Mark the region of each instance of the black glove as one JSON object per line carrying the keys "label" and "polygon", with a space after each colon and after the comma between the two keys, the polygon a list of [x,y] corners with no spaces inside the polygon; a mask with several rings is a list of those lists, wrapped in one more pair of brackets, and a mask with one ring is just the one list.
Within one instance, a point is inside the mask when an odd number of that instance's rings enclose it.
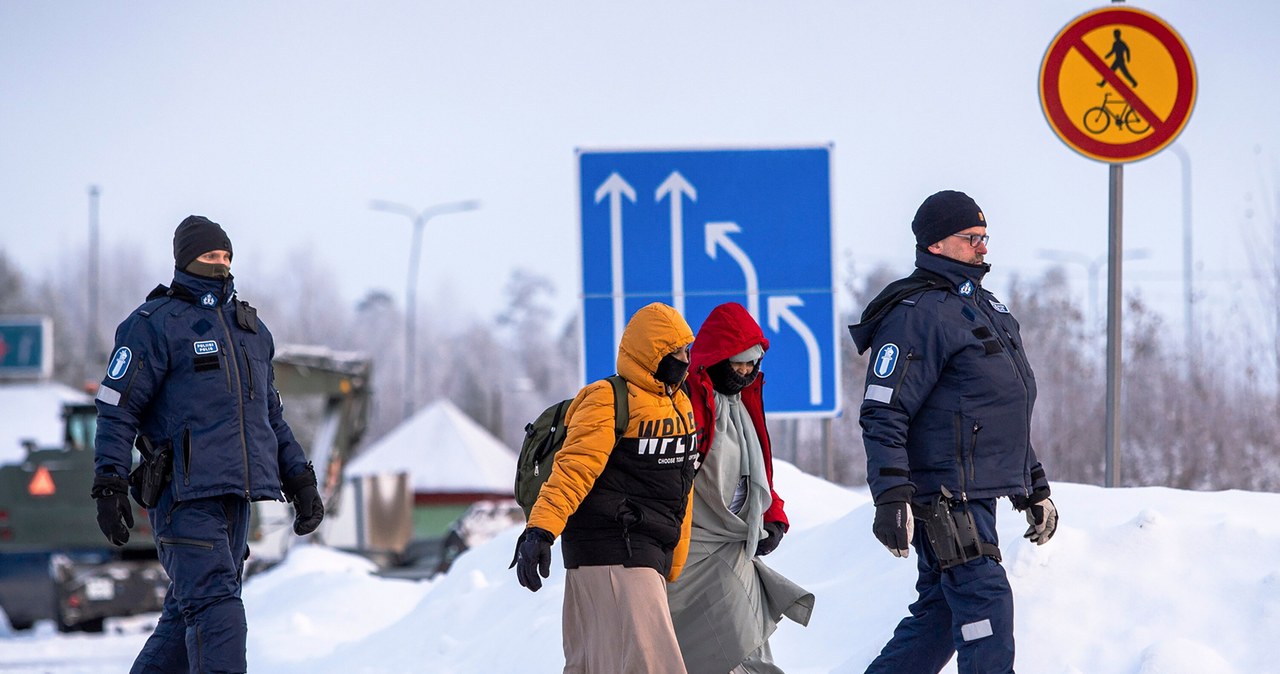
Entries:
{"label": "black glove", "polygon": [[905,558],[909,556],[909,548],[914,534],[914,520],[909,503],[910,496],[914,493],[914,489],[906,484],[892,489],[882,494],[876,508],[873,525],[873,532],[877,539],[896,557]]}
{"label": "black glove", "polygon": [[755,554],[757,556],[765,556],[771,553],[778,547],[785,532],[785,527],[781,522],[771,521],[766,521],[763,525],[764,532],[768,535],[759,540]]}
{"label": "black glove", "polygon": [[283,490],[288,500],[293,503],[295,510],[295,518],[293,528],[296,534],[300,536],[310,534],[319,526],[324,516],[324,509],[322,500],[318,492],[316,478],[312,464],[308,462],[303,471],[286,480],[283,486]]}
{"label": "black glove", "polygon": [[99,475],[94,478],[91,493],[97,504],[97,523],[103,533],[113,545],[122,546],[128,542],[130,536],[129,529],[134,526],[132,507],[127,492],[129,485],[125,478],[112,475]]}
{"label": "black glove", "polygon": [[551,547],[555,537],[549,532],[537,527],[529,527],[519,537],[512,562],[509,568],[515,567],[520,584],[534,592],[542,588],[542,578],[549,577],[551,558]]}

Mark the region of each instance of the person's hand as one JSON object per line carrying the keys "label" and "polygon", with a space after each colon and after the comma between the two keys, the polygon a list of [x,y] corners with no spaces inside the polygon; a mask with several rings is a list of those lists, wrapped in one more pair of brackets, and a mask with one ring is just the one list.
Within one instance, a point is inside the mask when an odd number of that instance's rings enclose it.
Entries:
{"label": "person's hand", "polygon": [[542,588],[542,578],[547,578],[550,572],[551,550],[554,537],[549,531],[536,527],[529,527],[522,533],[517,542],[513,559],[509,568],[516,567],[517,577],[521,585],[534,592]]}
{"label": "person's hand", "polygon": [[129,531],[135,524],[127,491],[129,486],[125,478],[112,475],[99,475],[94,478],[91,493],[97,504],[97,524],[112,545],[121,546],[128,542],[130,535]]}
{"label": "person's hand", "polygon": [[763,523],[764,532],[768,535],[759,540],[755,554],[757,556],[765,556],[771,553],[778,547],[785,532],[785,527],[781,522],[771,521],[767,521]]}
{"label": "person's hand", "polygon": [[877,539],[896,557],[905,558],[909,556],[909,550],[914,531],[914,520],[908,500],[915,490],[907,484],[892,489],[882,494],[876,507],[873,525],[873,532]]}
{"label": "person's hand", "polygon": [[1053,537],[1058,524],[1058,513],[1056,507],[1050,498],[1046,497],[1041,501],[1031,504],[1024,510],[1029,526],[1023,537],[1041,546]]}
{"label": "person's hand", "polygon": [[300,536],[313,533],[322,521],[325,513],[322,500],[318,492],[316,477],[312,466],[309,462],[303,471],[286,480],[283,486],[283,490],[288,500],[295,506],[295,518],[293,526],[295,533]]}

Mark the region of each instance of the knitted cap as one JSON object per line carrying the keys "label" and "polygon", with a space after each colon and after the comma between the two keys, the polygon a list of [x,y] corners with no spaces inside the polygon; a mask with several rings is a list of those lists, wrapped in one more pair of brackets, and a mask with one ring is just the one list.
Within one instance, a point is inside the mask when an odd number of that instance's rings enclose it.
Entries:
{"label": "knitted cap", "polygon": [[226,250],[230,255],[233,251],[229,238],[219,224],[211,221],[204,216],[192,215],[184,219],[175,230],[173,244],[175,266],[179,269],[184,269],[194,260],[204,253],[217,250]]}
{"label": "knitted cap", "polygon": [[960,191],[944,190],[929,196],[920,206],[912,223],[912,229],[918,245],[927,247],[951,235],[976,226],[987,226],[984,214],[972,198]]}

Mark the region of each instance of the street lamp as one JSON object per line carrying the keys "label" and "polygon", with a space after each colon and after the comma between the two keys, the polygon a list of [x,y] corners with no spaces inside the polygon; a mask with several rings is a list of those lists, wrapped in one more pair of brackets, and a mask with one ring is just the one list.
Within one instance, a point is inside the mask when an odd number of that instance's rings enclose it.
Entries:
{"label": "street lamp", "polygon": [[[1038,250],[1038,256],[1043,259],[1061,263],[1070,263],[1079,264],[1085,268],[1088,274],[1090,316],[1092,324],[1096,326],[1100,316],[1098,301],[1099,276],[1101,270],[1108,260],[1108,255],[1104,254],[1091,258],[1085,254],[1076,251],[1048,250]],[[1124,260],[1135,260],[1146,259],[1150,257],[1149,251],[1145,249],[1125,250],[1122,256]]]}
{"label": "street lamp", "polygon": [[407,280],[406,301],[405,364],[405,386],[404,419],[410,417],[415,409],[416,333],[416,291],[421,241],[425,225],[433,217],[444,214],[474,210],[479,209],[480,203],[476,200],[465,200],[434,205],[420,211],[403,204],[382,200],[372,200],[369,205],[372,210],[399,214],[409,218],[413,225],[413,231]]}

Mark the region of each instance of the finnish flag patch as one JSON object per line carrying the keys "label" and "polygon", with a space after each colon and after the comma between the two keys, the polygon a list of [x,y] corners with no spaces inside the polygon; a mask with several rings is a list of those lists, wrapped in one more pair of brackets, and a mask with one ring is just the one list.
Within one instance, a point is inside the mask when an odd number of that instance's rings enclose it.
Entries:
{"label": "finnish flag patch", "polygon": [[199,355],[217,353],[219,350],[217,342],[213,340],[207,340],[205,341],[198,341],[194,343],[194,352]]}

